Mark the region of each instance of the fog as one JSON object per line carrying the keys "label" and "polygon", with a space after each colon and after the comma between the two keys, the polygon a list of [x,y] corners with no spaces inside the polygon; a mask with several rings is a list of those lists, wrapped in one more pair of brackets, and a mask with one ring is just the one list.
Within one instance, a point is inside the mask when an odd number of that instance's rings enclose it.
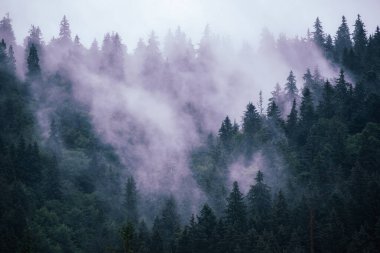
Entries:
{"label": "fog", "polygon": [[93,1],[89,0],[57,0],[53,1],[45,0],[26,1],[20,0],[1,0],[0,5],[0,14],[4,16],[8,11],[14,20],[13,24],[18,43],[21,43],[31,24],[40,26],[47,41],[54,36],[58,36],[56,27],[63,15],[67,15],[73,27],[72,34],[79,34],[84,45],[89,46],[94,38],[101,41],[105,32],[117,31],[128,45],[135,45],[140,37],[144,37],[149,34],[151,30],[155,30],[160,37],[164,36],[169,28],[174,29],[179,25],[196,43],[201,38],[204,27],[207,23],[219,34],[231,37],[237,44],[246,41],[257,43],[262,28],[266,27],[277,36],[281,33],[285,33],[290,36],[305,34],[307,29],[311,27],[315,19],[318,15],[326,25],[326,33],[334,33],[340,22],[339,16],[345,15],[349,24],[353,24],[357,14],[360,13],[370,32],[374,31],[378,17],[378,9],[380,9],[380,2],[376,0],[362,0],[332,1],[324,0],[316,1],[292,0],[288,1],[276,0],[257,0],[253,1],[247,0],[141,0],[137,1],[125,0],[114,0],[110,1],[102,0]]}
{"label": "fog", "polygon": [[[252,46],[246,45],[240,48],[234,48],[231,44],[207,27],[196,49],[185,33],[179,28],[163,38],[156,37],[153,33],[138,43],[136,49],[131,53],[126,53],[122,39],[115,32],[105,36],[100,49],[93,48],[89,50],[62,37],[47,45],[42,67],[46,74],[61,71],[71,80],[73,95],[76,100],[88,106],[93,125],[101,139],[114,147],[126,170],[122,174],[124,182],[129,174],[135,177],[140,193],[148,199],[160,196],[174,195],[181,204],[181,208],[195,212],[201,203],[208,201],[208,197],[193,176],[190,166],[191,152],[204,145],[208,133],[216,134],[223,120],[227,115],[240,125],[242,115],[248,102],[258,103],[259,92],[263,90],[265,107],[276,82],[284,84],[290,70],[294,71],[301,87],[302,81],[301,77],[306,70],[306,66],[312,69],[318,67],[323,75],[330,78],[336,76],[338,70],[326,60],[313,43],[291,38],[285,39],[277,46],[271,48],[268,40],[275,40],[269,32],[263,34],[261,45],[257,51]],[[253,181],[254,175],[259,169],[265,172],[271,185],[279,184],[279,175],[283,168],[281,161],[275,164],[268,161],[265,155],[276,151],[259,151],[253,158],[252,164],[236,163],[231,166],[226,187],[237,181],[242,184],[242,189],[246,192]],[[40,126],[46,128],[43,132],[49,132],[50,110],[42,107],[39,111]],[[56,92],[47,95],[52,102],[62,100]],[[285,117],[291,108],[286,104],[283,113]]]}
{"label": "fog", "polygon": [[[334,34],[341,21],[340,14],[346,15],[349,24],[353,24],[358,12],[362,14],[369,31],[374,31],[376,2],[365,4],[354,1],[347,1],[343,4],[325,2],[309,3],[302,1],[257,1],[253,4],[249,1],[190,1],[186,0],[142,1],[135,3],[124,1],[98,1],[90,4],[84,1],[26,1],[20,9],[20,1],[5,0],[0,4],[1,10],[10,11],[18,43],[22,45],[31,23],[40,26],[46,46],[41,52],[42,71],[46,77],[58,71],[64,71],[72,82],[73,96],[88,107],[93,125],[101,139],[114,147],[126,170],[122,176],[134,175],[141,194],[148,196],[173,195],[182,203],[185,199],[195,211],[201,203],[207,201],[207,197],[194,178],[189,163],[191,151],[203,145],[209,132],[216,135],[222,121],[227,115],[239,124],[248,101],[258,104],[259,91],[263,91],[265,106],[276,83],[284,84],[291,69],[296,74],[298,87],[302,88],[302,77],[307,68],[318,68],[325,78],[337,77],[338,69],[328,62],[316,46],[305,38],[307,29],[312,26],[317,15],[321,18],[326,32]],[[279,157],[275,167],[268,169],[264,150],[254,154],[251,165],[237,162],[230,167],[227,180],[230,185],[235,180],[241,183],[243,191],[247,192],[256,172],[261,169],[273,176],[285,166]],[[42,132],[49,133],[51,108],[42,107],[37,112]],[[71,37],[58,37],[58,25],[64,13],[70,21]],[[52,93],[47,95],[50,101],[59,101],[60,94]],[[100,49],[94,46],[89,49],[94,37],[98,40]],[[283,112],[284,117],[290,112],[290,105],[284,105]],[[24,65],[18,61],[19,71],[22,75]],[[79,35],[80,41],[71,41],[75,34]],[[275,184],[277,179],[272,179],[270,184]],[[361,6],[372,6],[368,10]],[[326,10],[321,6],[330,6]]]}

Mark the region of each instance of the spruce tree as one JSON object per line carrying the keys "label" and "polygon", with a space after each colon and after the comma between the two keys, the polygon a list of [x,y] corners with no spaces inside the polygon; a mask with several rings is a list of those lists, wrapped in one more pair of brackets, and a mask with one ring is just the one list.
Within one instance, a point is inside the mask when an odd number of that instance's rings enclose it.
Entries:
{"label": "spruce tree", "polygon": [[261,124],[260,120],[260,116],[255,107],[252,103],[249,103],[246,108],[246,111],[244,112],[243,121],[243,126],[242,124],[243,129],[243,133],[248,137],[252,137],[260,128]]}
{"label": "spruce tree", "polygon": [[132,253],[134,252],[135,244],[135,229],[132,223],[128,222],[125,226],[122,227],[121,233],[123,241],[124,247],[124,252],[127,253]]}
{"label": "spruce tree", "polygon": [[271,196],[270,189],[264,182],[264,174],[259,170],[255,178],[256,184],[251,186],[249,191],[247,195],[248,203],[248,218],[251,224],[257,231],[261,232],[265,229],[268,229],[270,224],[271,208]]}
{"label": "spruce tree", "polygon": [[244,202],[243,195],[240,191],[239,188],[238,184],[236,181],[233,184],[233,186],[232,190],[227,199],[227,204],[225,213],[226,223],[228,225],[240,231],[244,230],[246,227],[246,207]]}
{"label": "spruce tree", "polygon": [[287,118],[286,125],[286,132],[289,138],[292,139],[293,139],[297,130],[298,116],[298,114],[296,101],[294,98],[292,105],[291,111]]}
{"label": "spruce tree", "polygon": [[36,48],[33,43],[30,48],[29,53],[27,60],[27,64],[28,70],[27,74],[29,78],[33,79],[39,77],[41,73],[41,71],[39,63],[39,58],[38,53]]}
{"label": "spruce tree", "polygon": [[367,37],[367,33],[365,29],[365,26],[362,20],[360,15],[358,15],[356,20],[355,22],[353,34],[354,50],[355,54],[359,56],[360,60],[363,55],[364,55],[365,49],[367,45],[368,40]]}
{"label": "spruce tree", "polygon": [[7,69],[5,68],[7,61],[7,59],[6,44],[4,40],[3,38],[0,43],[0,65],[1,63],[0,68],[3,70]]}
{"label": "spruce tree", "polygon": [[278,124],[280,124],[282,122],[281,117],[281,112],[279,108],[275,102],[273,101],[271,101],[268,106],[267,111],[267,117],[274,122]]}
{"label": "spruce tree", "polygon": [[228,252],[232,252],[238,247],[244,245],[244,236],[243,236],[247,229],[247,218],[246,207],[244,199],[242,194],[239,189],[238,183],[235,181],[233,184],[233,188],[231,192],[227,198],[227,204],[225,212],[225,223],[227,231],[226,232],[226,241]]}
{"label": "spruce tree", "polygon": [[342,56],[345,49],[347,50],[351,49],[352,45],[351,37],[348,25],[347,24],[345,16],[342,16],[342,22],[338,29],[338,30],[335,37],[335,50],[336,58],[339,62],[342,58]]}
{"label": "spruce tree", "polygon": [[167,251],[171,251],[173,250],[175,246],[175,242],[180,231],[180,218],[178,213],[176,201],[172,195],[165,203],[164,207],[161,213],[160,224],[160,234],[163,241],[164,250]]}
{"label": "spruce tree", "polygon": [[324,34],[322,25],[320,20],[318,16],[314,24],[313,40],[316,45],[321,49],[324,49],[325,41],[325,34]]}
{"label": "spruce tree", "polygon": [[161,235],[161,227],[160,223],[161,223],[160,219],[157,217],[156,217],[153,224],[152,232],[152,236],[150,242],[150,252],[159,253],[164,253],[163,242]]}
{"label": "spruce tree", "polygon": [[196,233],[193,239],[194,239],[195,248],[194,249],[195,251],[200,253],[203,252],[212,252],[213,250],[212,244],[214,243],[215,231],[217,223],[217,219],[212,210],[206,203],[201,210],[199,216],[197,216]]}
{"label": "spruce tree", "polygon": [[60,23],[59,39],[63,42],[67,42],[71,41],[71,32],[69,23],[66,17],[67,16],[63,16],[63,17]]}
{"label": "spruce tree", "polygon": [[15,74],[16,72],[16,62],[13,49],[12,45],[10,45],[8,49],[8,71],[9,69],[10,73]]}
{"label": "spruce tree", "polygon": [[287,83],[285,84],[285,88],[286,94],[288,101],[293,101],[293,100],[298,98],[298,89],[296,85],[296,79],[293,73],[293,71],[290,71],[289,75],[287,78]]}
{"label": "spruce tree", "polygon": [[126,210],[126,221],[130,222],[135,225],[137,224],[138,220],[138,210],[137,212],[138,199],[136,185],[133,177],[132,176],[128,177],[127,182],[125,188],[125,199],[124,203]]}
{"label": "spruce tree", "polygon": [[320,103],[317,108],[319,116],[323,118],[327,118],[328,119],[333,117],[335,113],[334,106],[335,108],[334,99],[334,90],[332,86],[329,81],[326,81],[326,83],[324,85],[322,93],[322,99]]}

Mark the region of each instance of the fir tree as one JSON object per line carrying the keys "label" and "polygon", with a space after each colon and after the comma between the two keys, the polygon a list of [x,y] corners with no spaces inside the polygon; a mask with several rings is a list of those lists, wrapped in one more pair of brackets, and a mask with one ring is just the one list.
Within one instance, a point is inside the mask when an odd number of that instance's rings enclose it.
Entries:
{"label": "fir tree", "polygon": [[33,43],[30,48],[28,57],[27,61],[28,69],[28,73],[27,73],[29,78],[33,78],[32,79],[40,76],[41,71],[39,63],[39,58],[38,53],[36,48]]}
{"label": "fir tree", "polygon": [[345,49],[347,50],[351,49],[352,45],[349,28],[347,24],[345,16],[342,16],[342,22],[338,29],[338,30],[335,37],[335,52],[337,60],[341,61],[340,60],[342,59],[342,55]]}
{"label": "fir tree", "polygon": [[297,128],[298,118],[298,114],[296,101],[294,98],[292,105],[291,111],[287,118],[286,125],[286,132],[289,138],[292,139],[293,139]]}
{"label": "fir tree", "polygon": [[289,75],[287,78],[287,83],[285,84],[285,88],[286,94],[288,101],[292,101],[295,99],[297,99],[298,93],[298,89],[296,85],[296,79],[293,73],[293,71],[290,71]]}
{"label": "fir tree", "polygon": [[71,41],[71,32],[69,23],[66,17],[67,16],[63,16],[62,21],[61,19],[60,26],[59,37],[61,41],[66,42]]}
{"label": "fir tree", "polygon": [[367,40],[367,34],[365,28],[365,26],[361,19],[361,17],[359,14],[355,22],[353,34],[354,50],[355,54],[356,54],[360,57],[362,57],[365,51],[366,46],[368,41]]}
{"label": "fir tree", "polygon": [[260,232],[269,227],[270,223],[271,207],[271,196],[270,189],[264,182],[264,174],[259,170],[255,178],[256,184],[251,186],[249,191],[247,195],[248,203],[248,209],[249,219],[254,228]]}
{"label": "fir tree", "polygon": [[325,34],[324,34],[322,25],[320,20],[318,16],[314,24],[313,40],[316,45],[321,49],[323,49],[325,44]]}
{"label": "fir tree", "polygon": [[125,200],[124,204],[126,209],[126,221],[136,225],[138,221],[138,210],[137,212],[138,199],[136,185],[133,177],[131,176],[129,177],[128,177],[125,189]]}
{"label": "fir tree", "polygon": [[10,45],[8,49],[8,69],[10,72],[11,73],[15,74],[16,72],[16,62],[13,49],[12,45]]}
{"label": "fir tree", "polygon": [[261,124],[260,120],[260,116],[255,107],[252,103],[249,103],[246,108],[246,111],[244,112],[243,121],[243,133],[248,136],[251,136],[256,133],[260,128]]}

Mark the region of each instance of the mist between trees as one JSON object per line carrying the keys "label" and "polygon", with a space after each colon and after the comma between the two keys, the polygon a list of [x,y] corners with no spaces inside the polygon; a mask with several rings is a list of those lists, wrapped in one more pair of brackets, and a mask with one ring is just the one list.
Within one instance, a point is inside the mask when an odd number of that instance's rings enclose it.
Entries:
{"label": "mist between trees", "polygon": [[2,194],[0,202],[0,248],[2,252],[300,252],[375,252],[380,246],[380,179],[379,175],[380,129],[380,30],[368,33],[359,15],[351,32],[344,17],[336,33],[332,36],[324,33],[321,21],[317,18],[311,30],[304,37],[288,38],[284,35],[274,38],[268,30],[263,30],[261,43],[257,50],[246,44],[237,49],[207,26],[199,43],[193,43],[180,28],[168,32],[161,45],[153,31],[147,39],[141,39],[135,49],[129,51],[117,33],[106,34],[100,45],[95,40],[90,48],[85,48],[77,35],[72,36],[68,19],[64,16],[59,27],[59,36],[45,43],[40,28],[32,25],[23,45],[16,45],[9,15],[0,20],[0,125],[0,187]]}

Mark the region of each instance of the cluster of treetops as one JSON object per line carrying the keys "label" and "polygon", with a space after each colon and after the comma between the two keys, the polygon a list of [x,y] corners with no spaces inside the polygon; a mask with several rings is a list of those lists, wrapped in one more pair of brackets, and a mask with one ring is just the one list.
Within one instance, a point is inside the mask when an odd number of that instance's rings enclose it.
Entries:
{"label": "cluster of treetops", "polygon": [[[0,43],[0,155],[0,248],[2,252],[198,252],[377,252],[380,247],[380,71],[380,29],[368,36],[363,23],[358,15],[352,35],[344,18],[334,39],[324,34],[319,18],[315,22],[312,40],[332,62],[343,68],[335,80],[324,80],[316,69],[313,74],[308,70],[303,77],[304,85],[300,95],[294,74],[290,72],[283,92],[279,85],[274,91],[264,114],[261,100],[257,107],[249,103],[244,113],[241,126],[226,117],[216,137],[209,136],[202,147],[194,151],[191,161],[196,179],[209,197],[211,203],[203,205],[199,213],[186,219],[180,216],[175,198],[170,196],[164,201],[161,213],[157,215],[150,229],[139,214],[144,200],[140,198],[138,187],[131,176],[126,183],[123,207],[111,208],[112,204],[94,190],[94,180],[103,187],[106,196],[111,196],[120,190],[119,181],[111,178],[100,160],[106,160],[115,167],[119,167],[117,158],[99,154],[113,152],[96,137],[86,115],[71,100],[62,116],[67,124],[59,126],[60,140],[55,139],[55,131],[50,134],[48,145],[39,143],[32,96],[27,85],[41,73],[37,48],[31,45],[27,59],[27,80],[21,81],[15,74],[15,62],[12,47],[7,47],[4,40]],[[248,192],[244,194],[240,191],[238,183],[234,182],[230,191],[220,186],[225,184],[227,167],[243,156],[248,164],[254,153],[261,150],[274,151],[267,155],[269,160],[277,154],[284,161],[283,172],[285,182],[281,188],[267,184],[263,173],[258,171]],[[91,177],[89,169],[84,169],[82,174],[74,176],[61,170],[70,155],[80,156],[84,152],[90,161],[88,166],[96,168],[104,177]],[[209,170],[197,171],[198,165],[206,163]],[[355,84],[348,82],[344,73],[349,73]],[[62,138],[67,147],[58,147]],[[78,136],[88,142],[75,142]]]}

